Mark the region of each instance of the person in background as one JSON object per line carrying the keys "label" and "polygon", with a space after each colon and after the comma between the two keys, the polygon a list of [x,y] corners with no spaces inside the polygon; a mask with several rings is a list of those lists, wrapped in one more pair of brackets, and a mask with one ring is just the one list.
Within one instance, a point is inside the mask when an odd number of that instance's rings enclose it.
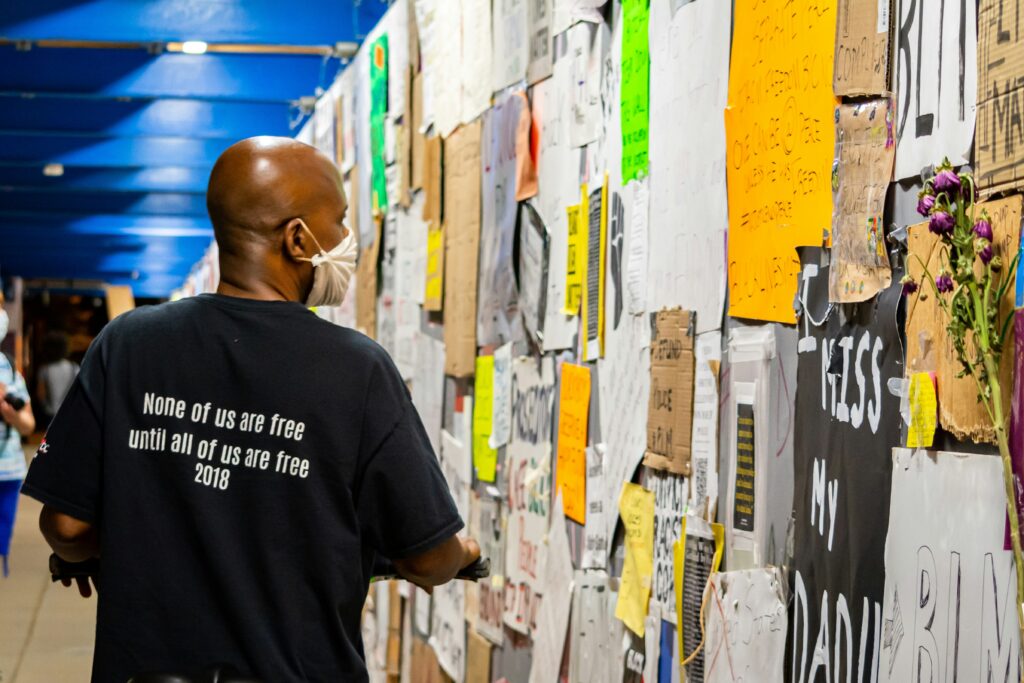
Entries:
{"label": "person in background", "polygon": [[[22,491],[44,503],[39,526],[55,553],[67,563],[100,559],[99,596],[92,681],[122,683],[145,672],[195,674],[216,662],[269,683],[300,681],[368,681],[359,622],[375,564],[383,556],[408,580],[425,587],[446,583],[479,559],[479,544],[457,535],[464,525],[403,379],[384,349],[363,334],[320,319],[309,307],[340,305],[354,270],[357,247],[353,233],[343,225],[347,207],[337,166],[313,147],[285,138],[257,137],[237,143],[226,150],[212,168],[206,201],[219,249],[221,279],[217,292],[126,312],[109,323],[92,344],[31,465]],[[84,596],[92,592],[87,582],[78,581]]]}
{"label": "person in background", "polygon": [[[17,508],[19,491],[26,474],[26,461],[20,437],[30,435],[35,429],[35,422],[25,381],[6,354],[0,353],[0,431],[0,561],[4,578],[8,575],[8,558]],[[7,336],[9,324],[8,314],[2,307],[4,302],[3,293],[0,289],[0,342]]]}
{"label": "person in background", "polygon": [[79,366],[68,358],[69,339],[67,335],[60,331],[50,331],[44,337],[42,343],[42,355],[45,360],[37,372],[36,394],[41,404],[44,419],[43,426],[48,425],[57,411],[59,405],[66,395],[79,371]]}

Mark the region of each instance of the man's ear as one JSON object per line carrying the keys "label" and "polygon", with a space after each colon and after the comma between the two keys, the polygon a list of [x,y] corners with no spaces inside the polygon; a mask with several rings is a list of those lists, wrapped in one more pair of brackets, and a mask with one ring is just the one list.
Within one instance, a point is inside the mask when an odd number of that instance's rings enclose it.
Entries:
{"label": "man's ear", "polygon": [[304,221],[299,218],[295,218],[288,221],[283,228],[283,249],[285,254],[293,260],[300,260],[310,258],[312,241],[308,232],[304,227]]}

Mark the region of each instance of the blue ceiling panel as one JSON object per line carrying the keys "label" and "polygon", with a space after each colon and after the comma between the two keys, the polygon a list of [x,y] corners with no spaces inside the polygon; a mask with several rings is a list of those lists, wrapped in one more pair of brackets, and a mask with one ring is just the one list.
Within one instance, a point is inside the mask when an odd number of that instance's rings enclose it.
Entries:
{"label": "blue ceiling panel", "polygon": [[52,39],[110,41],[167,41],[201,40],[211,42],[310,45],[333,45],[339,41],[359,41],[371,30],[387,8],[387,0],[307,0],[300,4],[275,0],[8,0],[0,13],[0,36],[16,39]]}
{"label": "blue ceiling panel", "polygon": [[151,136],[238,139],[259,135],[292,136],[295,132],[289,126],[289,106],[285,103],[245,102],[179,99],[153,100],[129,100],[82,98],[71,99],[58,96],[10,96],[0,96],[0,131],[18,132],[75,133],[120,137]]}
{"label": "blue ceiling panel", "polygon": [[209,241],[213,236],[212,228],[207,217],[183,216],[128,216],[119,214],[82,216],[53,213],[28,212],[24,213],[0,211],[0,231],[9,228],[19,228],[41,234],[49,232],[51,237],[58,237],[63,234],[96,235],[123,235],[161,237],[204,237]]}
{"label": "blue ceiling panel", "polygon": [[99,193],[77,192],[65,192],[50,190],[13,190],[0,188],[0,212],[58,212],[62,214],[105,214],[171,216],[206,216],[205,195],[200,193],[181,193],[103,192]]}
{"label": "blue ceiling panel", "polygon": [[65,166],[85,166],[130,167],[162,165],[211,168],[217,158],[234,141],[222,139],[198,139],[175,137],[103,138],[76,134],[58,135],[0,133],[0,165],[43,165],[47,163],[59,163]]}
{"label": "blue ceiling panel", "polygon": [[315,94],[316,88],[329,86],[339,71],[340,60],[312,55],[215,54],[194,55],[178,53],[150,54],[145,50],[105,49],[39,48],[23,51],[12,45],[0,46],[0,93],[62,93],[79,96],[145,98],[171,98],[284,102]]}
{"label": "blue ceiling panel", "polygon": [[4,166],[0,163],[0,189],[13,188],[87,192],[164,192],[205,193],[209,175],[209,169],[190,167],[158,166],[133,168],[73,167],[66,168],[62,177],[49,177],[44,175],[40,166]]}

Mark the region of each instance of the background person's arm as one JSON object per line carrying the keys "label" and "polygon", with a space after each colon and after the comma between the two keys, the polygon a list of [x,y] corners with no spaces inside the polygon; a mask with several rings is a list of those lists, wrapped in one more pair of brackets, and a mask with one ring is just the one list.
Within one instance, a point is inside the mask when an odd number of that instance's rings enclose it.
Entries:
{"label": "background person's arm", "polygon": [[406,559],[394,560],[394,564],[399,574],[407,580],[422,587],[437,586],[451,581],[459,571],[476,561],[480,556],[480,547],[474,539],[452,536],[446,541],[425,552]]}

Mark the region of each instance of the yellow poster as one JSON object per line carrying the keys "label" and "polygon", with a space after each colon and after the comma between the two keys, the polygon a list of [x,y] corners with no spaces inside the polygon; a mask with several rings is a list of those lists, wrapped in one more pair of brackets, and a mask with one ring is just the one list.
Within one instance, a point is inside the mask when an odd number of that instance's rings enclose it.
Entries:
{"label": "yellow poster", "polygon": [[563,313],[567,315],[578,315],[580,311],[586,264],[586,213],[584,204],[567,206],[568,232],[567,266],[566,273],[566,295]]}
{"label": "yellow poster", "polygon": [[644,633],[644,620],[648,612],[648,605],[652,584],[654,553],[654,518],[655,494],[636,484],[624,482],[618,504],[625,531],[625,557],[615,614],[629,629],[642,638]]}
{"label": "yellow poster", "polygon": [[728,99],[725,115],[729,220],[728,246],[729,314],[733,316],[795,324],[793,304],[798,285],[799,259],[796,246],[821,246],[830,229],[832,212],[831,169],[834,153],[834,100],[832,85],[836,20],[835,3],[816,0],[795,0],[781,10],[777,4],[756,0],[736,0]]}
{"label": "yellow poster", "polygon": [[908,429],[907,448],[932,448],[935,432],[938,424],[937,413],[937,400],[934,374],[922,372],[911,375],[909,391],[909,401],[910,421]]}
{"label": "yellow poster", "polygon": [[442,307],[444,260],[444,232],[442,228],[431,226],[428,231],[427,242],[427,256],[424,309],[428,311],[440,311]]}
{"label": "yellow poster", "polygon": [[480,356],[476,358],[472,426],[472,460],[479,481],[494,483],[496,474],[497,450],[489,447],[489,439],[492,427],[494,360],[493,356]]}

